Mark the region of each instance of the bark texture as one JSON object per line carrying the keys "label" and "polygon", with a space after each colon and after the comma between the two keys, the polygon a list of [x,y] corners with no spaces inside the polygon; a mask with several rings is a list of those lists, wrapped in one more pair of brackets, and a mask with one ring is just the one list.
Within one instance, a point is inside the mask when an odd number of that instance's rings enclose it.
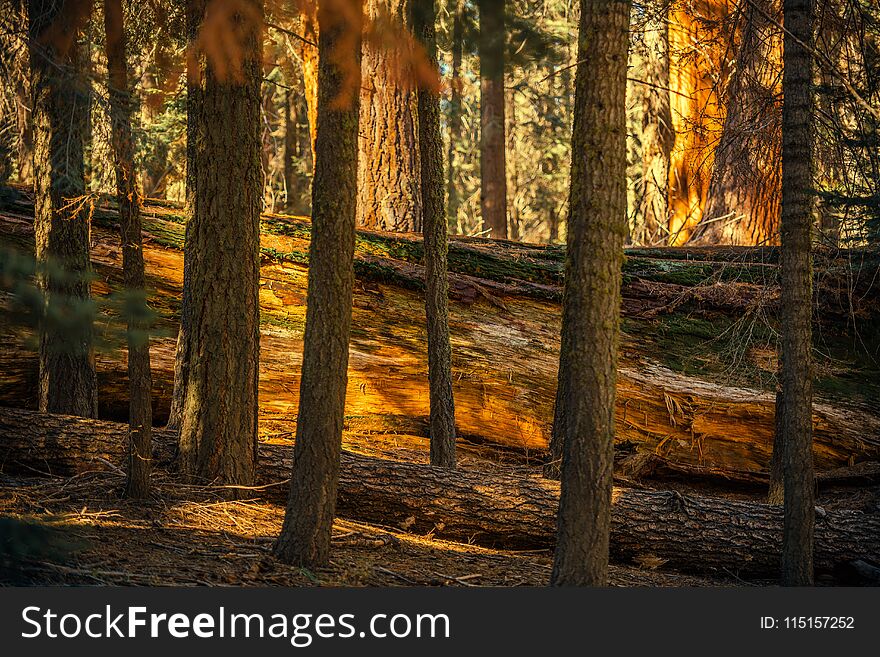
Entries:
{"label": "bark texture", "polygon": [[481,126],[480,138],[481,184],[481,207],[483,230],[489,231],[489,236],[496,239],[508,238],[507,215],[506,146],[505,131],[505,99],[504,86],[506,34],[505,27],[505,0],[478,0],[480,28],[478,42],[481,93],[480,98]]}
{"label": "bark texture", "polygon": [[812,307],[812,274],[811,229],[814,211],[812,164],[812,129],[813,99],[812,84],[813,0],[784,0],[784,40],[782,178],[781,240],[782,297],[781,306],[780,385],[782,420],[777,424],[782,448],[784,503],[782,583],[788,586],[808,586],[813,584],[814,561],[815,487],[812,448]]}
{"label": "bark texture", "polygon": [[[418,90],[419,149],[421,160],[421,202],[424,214],[425,290],[430,408],[429,430],[430,440],[430,459],[432,465],[454,468],[456,463],[455,446],[455,414],[451,368],[452,364],[448,312],[447,222],[444,199],[443,146],[440,124],[440,99],[438,94],[424,84]],[[431,62],[436,62],[437,54],[435,27],[436,8],[434,0],[413,0],[413,30]]]}
{"label": "bark texture", "polygon": [[80,70],[79,33],[85,18],[81,4],[74,1],[31,0],[29,6],[29,27],[34,145],[33,156],[35,207],[35,252],[41,273],[39,282],[45,297],[45,310],[39,344],[39,407],[42,411],[97,417],[97,387],[94,363],[92,313],[89,286],[90,267],[89,250],[90,216],[84,176],[84,136],[87,130],[89,111],[89,88]]}
{"label": "bark texture", "polygon": [[411,24],[411,0],[365,0],[365,15],[370,22],[369,37],[363,41],[360,140],[357,211],[358,225],[368,228],[396,231],[417,232],[422,230],[422,200],[420,192],[420,163],[417,116],[417,90],[412,44],[406,40]]}
{"label": "bark texture", "polygon": [[303,40],[297,40],[303,71],[304,94],[307,107],[308,124],[313,168],[315,163],[315,149],[317,133],[318,74],[319,61],[317,8],[318,0],[302,0],[299,5],[300,9],[300,24]]}
{"label": "bark texture", "polygon": [[200,115],[204,80],[204,59],[196,49],[196,41],[205,10],[205,0],[187,0],[185,12],[186,39],[188,43],[186,68],[187,78],[187,96],[186,187],[185,191],[187,220],[184,246],[183,287],[181,297],[179,328],[175,353],[174,384],[166,429],[179,431],[182,425],[189,373],[191,340],[189,336],[192,323],[191,282],[191,273],[199,254],[190,239],[190,230],[194,223],[197,158],[198,119]]}
{"label": "bark texture", "polygon": [[[396,527],[420,534],[431,532],[435,537],[506,549],[545,549],[554,545],[559,485],[546,479],[464,469],[453,471],[424,464],[403,463],[342,452],[338,510],[342,517]],[[650,563],[681,572],[712,573],[749,578],[773,578],[779,575],[783,513],[779,506],[702,496],[685,496],[674,492],[613,488],[610,555],[617,562]],[[100,458],[119,465],[124,458],[124,424],[0,408],[0,471],[33,475],[33,469],[67,475],[103,467]],[[858,561],[877,563],[880,558],[880,514],[841,509],[824,511],[817,521],[815,562],[818,573],[833,573],[841,567]],[[287,492],[282,484],[290,474],[292,450],[289,445],[260,443],[259,484],[273,484],[258,493],[279,501]],[[170,461],[175,437],[157,431],[154,456],[158,464]]]}
{"label": "bark texture", "polygon": [[112,130],[111,137],[114,159],[126,298],[129,395],[129,430],[126,495],[135,498],[147,497],[149,490],[152,421],[151,378],[149,345],[140,208],[141,197],[137,186],[131,122],[132,103],[128,85],[128,71],[122,0],[105,0],[104,9],[105,37],[109,77],[108,89]]}
{"label": "bark texture", "polygon": [[747,4],[742,10],[741,31],[736,58],[736,67],[727,91],[726,114],[715,156],[714,166],[702,218],[691,238],[694,243],[748,245],[778,243],[781,175],[780,162],[781,132],[781,113],[779,72],[782,35],[777,26],[765,16],[779,17],[781,3],[776,0],[760,0],[757,5]]}
{"label": "bark texture", "polygon": [[205,81],[195,120],[195,182],[187,248],[198,255],[188,264],[190,325],[185,337],[189,362],[180,435],[181,468],[191,479],[245,485],[253,483],[256,456],[259,346],[259,230],[262,190],[260,123],[262,48],[261,30],[262,0],[249,0],[246,11],[231,12],[227,18],[240,37],[240,70],[222,67],[208,56],[205,71]]}
{"label": "bark texture", "polygon": [[561,489],[557,542],[551,584],[607,586],[613,466],[614,419],[623,245],[626,234],[626,119],[625,104],[630,11],[629,0],[581,0],[581,10],[572,151],[566,267],[557,404],[553,437],[556,447],[562,442]]}
{"label": "bark texture", "polygon": [[318,127],[312,203],[313,223],[309,252],[308,293],[293,473],[283,526],[274,553],[285,562],[310,567],[325,565],[329,559],[331,531],[335,509],[346,392],[354,274],[353,267],[357,190],[358,136],[359,101],[357,92],[344,102],[344,87],[347,76],[359,79],[362,0],[322,1],[318,3],[320,65],[319,70]]}

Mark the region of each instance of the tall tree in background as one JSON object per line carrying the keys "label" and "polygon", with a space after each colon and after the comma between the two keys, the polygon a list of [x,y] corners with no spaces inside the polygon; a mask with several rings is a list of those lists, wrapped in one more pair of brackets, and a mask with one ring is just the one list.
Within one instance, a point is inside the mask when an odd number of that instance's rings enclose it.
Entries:
{"label": "tall tree in background", "polygon": [[393,231],[419,231],[422,227],[422,208],[419,187],[420,181],[416,115],[416,91],[413,82],[413,56],[404,38],[411,23],[410,9],[412,0],[365,0],[365,16],[371,21],[369,38],[363,41],[360,143],[357,208],[359,225]]}
{"label": "tall tree in background", "polygon": [[204,80],[204,58],[198,50],[196,43],[204,15],[206,0],[186,0],[185,23],[187,47],[186,70],[186,117],[187,125],[185,191],[187,223],[185,229],[183,287],[181,300],[180,321],[175,354],[174,381],[169,416],[165,430],[179,431],[182,425],[189,373],[191,340],[189,335],[192,322],[191,313],[191,272],[199,255],[198,251],[190,236],[194,225],[196,177],[196,146]]}
{"label": "tall tree in background", "polygon": [[[181,468],[191,479],[245,485],[253,483],[256,462],[259,341],[259,229],[263,184],[260,162],[260,122],[262,66],[262,0],[251,0],[233,5],[213,0],[207,4],[199,39],[206,56],[203,88],[195,117],[195,175],[187,249],[197,253],[197,258],[187,263],[190,289],[190,326],[186,335],[189,364],[180,437]],[[234,36],[236,47],[219,50],[220,35]]]}
{"label": "tall tree in background", "polygon": [[614,411],[623,245],[626,233],[626,115],[625,108],[630,0],[581,0],[575,110],[572,143],[572,162],[559,375],[559,390],[556,418],[565,417],[561,427],[554,426],[554,439],[563,445],[561,492],[558,519],[558,533],[551,584],[607,586],[613,464]]}
{"label": "tall tree in background", "polygon": [[784,519],[782,569],[782,585],[813,585],[813,536],[815,520],[815,485],[812,451],[812,277],[811,230],[814,212],[811,121],[814,101],[812,87],[813,0],[784,0],[783,7],[785,33],[783,49],[782,174],[781,240],[780,385],[777,395],[777,434],[774,443],[774,461],[781,462],[784,496]]}
{"label": "tall tree in background", "polygon": [[81,71],[78,38],[91,10],[91,2],[84,0],[31,0],[29,4],[29,29],[34,147],[35,239],[37,263],[41,270],[39,283],[46,296],[46,310],[39,343],[39,407],[41,411],[93,417],[97,416],[97,386],[94,362],[89,246],[90,215],[84,179],[84,138],[88,122],[89,88]]}
{"label": "tall tree in background", "polygon": [[111,121],[111,138],[114,157],[123,263],[123,274],[126,291],[126,317],[128,324],[129,445],[126,494],[130,497],[145,498],[149,491],[152,415],[150,356],[145,293],[140,210],[140,198],[134,164],[134,147],[131,122],[132,103],[128,85],[128,69],[122,0],[104,0],[105,39],[109,78],[108,91]]}
{"label": "tall tree in background", "polygon": [[702,218],[691,239],[693,243],[746,245],[776,243],[779,231],[780,193],[781,182],[780,155],[781,141],[780,62],[782,37],[777,21],[781,13],[780,0],[752,0],[741,8],[739,42],[736,46],[736,66],[727,88],[725,118],[715,155],[713,168]]}
{"label": "tall tree in background", "polygon": [[460,203],[459,186],[456,174],[456,151],[462,135],[462,89],[461,72],[464,48],[464,0],[456,0],[454,8],[453,22],[451,38],[451,58],[450,81],[451,91],[448,122],[449,141],[447,155],[447,172],[448,220],[450,225],[456,225]]}
{"label": "tall tree in background", "polygon": [[[418,107],[419,149],[421,160],[421,198],[424,215],[423,233],[424,237],[429,390],[430,394],[430,460],[432,465],[454,468],[456,463],[455,444],[455,419],[451,369],[451,352],[448,317],[447,242],[447,220],[444,201],[443,145],[440,123],[440,95],[423,80],[418,90]],[[436,11],[434,0],[413,0],[413,31],[439,76],[435,27]]]}
{"label": "tall tree in background", "polygon": [[480,63],[481,91],[480,100],[481,122],[480,148],[481,158],[481,208],[483,229],[490,231],[491,238],[504,239],[508,238],[507,217],[507,203],[504,76],[505,68],[505,0],[478,0],[480,26],[478,44]]}
{"label": "tall tree in background", "polygon": [[354,273],[353,264],[356,219],[360,65],[361,58],[362,0],[320,0],[318,4],[319,45],[319,86],[315,172],[312,195],[312,236],[310,244],[307,307],[293,471],[284,523],[274,551],[281,561],[312,567],[327,564],[339,473],[351,320]]}

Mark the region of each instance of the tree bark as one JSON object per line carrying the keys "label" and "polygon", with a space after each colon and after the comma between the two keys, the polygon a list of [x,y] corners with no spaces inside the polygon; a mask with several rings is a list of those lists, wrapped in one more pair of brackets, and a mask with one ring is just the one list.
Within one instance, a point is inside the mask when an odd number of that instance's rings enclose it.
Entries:
{"label": "tree bark", "polygon": [[[424,464],[403,463],[342,452],[338,505],[339,516],[401,528],[418,534],[431,533],[437,538],[506,549],[545,549],[554,545],[559,485],[547,479],[463,469],[453,471]],[[615,487],[612,496],[610,557],[617,562],[652,562],[673,570],[752,578],[775,578],[780,566],[783,513],[779,507],[757,503],[676,493]],[[0,471],[33,476],[34,470],[62,475],[105,468],[103,460],[120,465],[124,458],[124,424],[0,408]],[[848,510],[822,511],[816,525],[816,572],[831,573],[844,564],[860,561],[877,563],[880,558],[880,514]],[[252,493],[280,502],[287,494],[285,482],[291,471],[291,446],[261,443],[258,483],[266,487]],[[159,431],[155,433],[154,456],[157,463],[169,463],[173,453],[174,435]]]}
{"label": "tree bark", "polygon": [[[443,146],[440,128],[440,95],[423,83],[417,91],[418,101],[419,151],[421,159],[421,203],[424,215],[425,304],[426,308],[430,415],[429,419],[430,459],[432,465],[452,468],[456,465],[455,442],[455,414],[451,368],[452,358],[450,342],[448,312],[447,220],[444,201]],[[434,0],[413,0],[413,31],[439,76],[435,28],[436,8]]]}
{"label": "tree bark", "polygon": [[319,63],[317,6],[319,0],[302,0],[298,5],[300,9],[300,24],[303,40],[297,40],[300,56],[302,62],[304,93],[307,107],[308,127],[310,138],[311,158],[312,166],[315,166],[315,151],[317,131],[318,75]]}
{"label": "tree bark", "polygon": [[179,431],[183,423],[183,415],[189,378],[190,354],[190,328],[192,324],[191,272],[199,255],[190,239],[191,228],[194,224],[197,159],[196,148],[198,129],[198,118],[202,111],[201,107],[204,79],[204,59],[196,48],[196,41],[205,10],[205,0],[187,0],[185,12],[185,23],[187,44],[186,75],[187,100],[186,104],[187,120],[185,206],[187,218],[184,243],[183,286],[181,297],[179,327],[176,345],[172,396],[166,429]]}
{"label": "tree bark", "polygon": [[691,238],[693,243],[747,245],[778,243],[781,175],[780,162],[781,131],[779,75],[781,46],[781,33],[764,15],[779,16],[779,4],[773,0],[763,0],[759,10],[747,3],[742,10],[742,34],[738,47],[736,69],[727,91],[726,115],[715,155],[714,165],[702,218]]}
{"label": "tree bark", "polygon": [[625,106],[630,0],[582,0],[573,135],[565,284],[557,402],[553,441],[562,444],[561,487],[557,541],[551,585],[607,586],[613,467],[614,419],[622,257],[626,228],[626,127]]}
{"label": "tree bark", "polygon": [[412,0],[366,0],[365,15],[370,21],[369,38],[363,40],[362,78],[357,212],[359,225],[367,228],[394,231],[418,232],[422,230],[423,212],[420,190],[420,157],[419,152],[414,58],[411,45],[404,40],[411,26],[410,8]]}
{"label": "tree bark", "polygon": [[181,467],[190,479],[247,485],[253,482],[256,455],[259,346],[259,228],[262,193],[260,122],[262,63],[261,21],[263,8],[261,0],[249,0],[245,9],[228,14],[229,28],[238,30],[241,59],[227,68],[207,56],[204,86],[197,106],[195,152],[195,185],[187,248],[198,255],[188,264],[190,325],[184,336],[189,363],[180,439]]}
{"label": "tree bark", "polygon": [[814,569],[815,487],[812,448],[812,312],[813,308],[811,234],[814,212],[812,164],[812,129],[813,100],[812,81],[813,0],[784,0],[784,37],[782,181],[781,239],[781,319],[782,323],[779,372],[782,414],[782,421],[777,425],[783,450],[784,525],[782,567],[782,584],[789,586],[809,586],[813,584]]}
{"label": "tree bark", "polygon": [[311,154],[306,100],[303,95],[287,90],[285,94],[284,109],[285,134],[284,141],[284,173],[286,193],[285,209],[288,213],[307,214],[310,210],[308,199],[309,189],[308,180],[303,172],[312,169],[306,163],[310,162]]}
{"label": "tree bark", "polygon": [[84,173],[84,138],[88,122],[89,89],[80,71],[78,37],[90,9],[72,1],[31,0],[29,7],[29,30],[34,136],[35,252],[40,274],[39,283],[46,300],[39,346],[39,407],[42,411],[97,417],[97,388],[94,364],[92,311],[89,287],[89,212]]}
{"label": "tree bark", "polygon": [[345,403],[354,275],[353,268],[357,191],[359,93],[346,93],[345,86],[348,77],[360,80],[362,0],[318,1],[319,41],[319,75],[318,128],[312,204],[313,222],[309,251],[308,293],[293,473],[283,527],[273,551],[283,561],[308,567],[325,565],[329,559],[331,531],[335,509]]}
{"label": "tree bark", "polygon": [[478,0],[480,27],[478,45],[480,64],[481,95],[480,99],[481,121],[480,143],[481,165],[481,208],[483,229],[489,231],[489,236],[496,239],[508,238],[507,215],[507,201],[504,76],[505,70],[505,0]]}
{"label": "tree bark", "polygon": [[149,316],[146,300],[140,210],[141,197],[137,186],[131,122],[132,103],[128,85],[128,70],[122,0],[105,0],[104,10],[105,36],[109,77],[108,90],[112,130],[111,137],[114,159],[120,222],[120,234],[123,256],[123,272],[126,294],[129,396],[129,438],[128,445],[126,495],[133,498],[146,498],[149,493],[152,418],[151,379],[148,326],[146,321]]}

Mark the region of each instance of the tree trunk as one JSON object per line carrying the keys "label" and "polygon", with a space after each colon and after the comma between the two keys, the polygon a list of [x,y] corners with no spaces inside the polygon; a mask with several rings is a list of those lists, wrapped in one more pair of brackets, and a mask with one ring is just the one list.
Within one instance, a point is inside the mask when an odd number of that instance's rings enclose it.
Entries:
{"label": "tree trunk", "polygon": [[779,5],[773,0],[762,0],[760,11],[749,3],[743,8],[742,26],[736,68],[727,92],[727,110],[718,146],[715,150],[715,162],[702,218],[691,239],[694,243],[746,245],[778,243],[781,175],[780,162],[781,132],[779,75],[781,46],[781,33],[763,14],[779,16]]}
{"label": "tree trunk", "polygon": [[283,526],[274,551],[283,561],[308,567],[325,565],[329,559],[331,531],[335,509],[346,392],[349,343],[351,329],[357,184],[359,93],[345,89],[347,78],[360,80],[362,0],[318,1],[320,63],[319,68],[318,128],[312,206],[313,231],[309,249],[308,291],[293,474]]}
{"label": "tree trunk", "polygon": [[456,152],[462,137],[462,86],[461,71],[463,55],[463,18],[464,4],[463,0],[456,0],[452,31],[450,84],[451,90],[448,121],[449,142],[447,156],[447,171],[448,223],[451,227],[457,225],[460,200],[458,189],[457,164]]}
{"label": "tree trunk", "polygon": [[572,159],[565,283],[556,418],[553,434],[554,444],[562,443],[561,486],[557,545],[551,582],[555,585],[606,586],[607,582],[614,447],[614,419],[622,257],[626,226],[626,127],[625,106],[630,10],[629,0],[581,0]]}
{"label": "tree trunk", "polygon": [[128,85],[128,70],[122,0],[104,0],[105,34],[109,77],[108,92],[112,125],[111,139],[114,156],[123,261],[123,272],[126,293],[129,395],[129,432],[126,495],[135,498],[146,498],[149,492],[152,418],[151,380],[148,327],[145,320],[150,315],[146,304],[140,211],[140,194],[137,186],[131,123],[132,103]]}
{"label": "tree trunk", "polygon": [[480,61],[481,94],[480,99],[481,121],[480,143],[481,165],[481,208],[483,227],[492,238],[504,239],[508,238],[507,217],[507,203],[504,76],[505,68],[505,0],[478,0],[480,27],[478,45]]}
{"label": "tree trunk", "polygon": [[303,95],[287,89],[285,93],[284,110],[285,136],[284,141],[284,173],[286,194],[285,205],[286,212],[294,214],[308,214],[310,205],[307,198],[309,191],[308,181],[304,173],[311,156],[308,133],[307,105]]}
{"label": "tree trunk", "polygon": [[197,107],[195,153],[195,185],[187,248],[198,256],[188,263],[190,327],[185,336],[189,364],[180,437],[181,466],[190,479],[248,486],[254,479],[257,435],[259,342],[259,226],[263,186],[260,165],[261,40],[262,0],[250,0],[247,13],[237,12],[228,17],[230,29],[238,29],[241,58],[226,70],[207,56],[204,86]]}
{"label": "tree trunk", "polygon": [[318,0],[302,0],[298,5],[300,9],[300,24],[303,40],[297,40],[300,57],[302,62],[304,93],[307,107],[308,127],[310,138],[311,160],[313,168],[315,164],[315,149],[317,133],[318,72],[319,66],[319,51],[317,45],[319,40],[318,31],[317,8]]}
{"label": "tree trunk", "polygon": [[[546,479],[464,469],[452,470],[420,464],[403,463],[341,452],[338,511],[342,517],[400,528],[419,534],[430,532],[437,538],[506,549],[545,549],[554,545],[559,485]],[[779,573],[783,512],[778,506],[702,496],[684,496],[674,492],[618,488],[613,489],[610,555],[617,562],[654,563],[673,570],[755,578],[775,578]],[[62,475],[102,468],[102,459],[118,465],[124,460],[123,424],[0,408],[0,471],[31,476],[34,470]],[[876,563],[880,560],[880,515],[850,510],[828,510],[817,521],[815,562],[818,573],[832,573],[843,565],[861,560]],[[283,483],[290,473],[292,446],[260,443],[258,482],[265,486],[258,494],[280,502],[288,493]],[[168,463],[172,456],[174,436],[164,432],[155,433],[154,456],[157,463]]]}
{"label": "tree trunk", "polygon": [[[440,98],[436,92],[423,83],[417,91],[418,101],[419,151],[421,159],[421,202],[424,214],[424,235],[428,364],[430,408],[429,430],[430,442],[430,460],[432,465],[452,468],[456,465],[455,442],[455,415],[451,367],[451,352],[448,315],[447,221],[444,203],[443,146],[440,128]],[[439,76],[435,27],[436,9],[434,0],[413,0],[413,31]]]}
{"label": "tree trunk", "polygon": [[31,0],[29,7],[29,28],[34,137],[35,251],[40,274],[39,284],[45,296],[45,311],[39,345],[39,407],[42,411],[97,417],[97,389],[94,363],[92,314],[88,279],[90,274],[89,247],[90,218],[84,178],[84,135],[87,129],[89,94],[86,80],[80,75],[78,43],[79,32],[87,17],[77,3]]}
{"label": "tree trunk", "polygon": [[183,423],[183,416],[189,378],[192,313],[191,293],[192,289],[191,272],[199,255],[190,237],[195,211],[195,193],[197,182],[197,165],[196,148],[198,136],[198,118],[202,111],[201,107],[204,81],[204,58],[196,49],[196,41],[205,10],[205,0],[187,0],[185,19],[188,47],[186,64],[187,82],[187,120],[185,205],[187,218],[184,245],[183,286],[181,297],[179,327],[176,345],[172,396],[166,429],[179,431]]}
{"label": "tree trunk", "polygon": [[363,41],[363,51],[357,212],[359,225],[368,228],[395,231],[418,232],[422,230],[423,211],[419,189],[420,179],[415,73],[412,48],[404,39],[411,25],[410,8],[412,0],[366,0],[365,15],[370,22],[369,37]]}
{"label": "tree trunk", "polygon": [[782,323],[779,371],[782,419],[777,425],[783,452],[784,523],[782,569],[782,584],[789,586],[808,586],[813,584],[814,568],[815,483],[812,450],[812,312],[813,308],[811,234],[814,212],[812,161],[813,134],[811,127],[813,108],[812,74],[813,0],[784,0],[784,37],[782,181],[781,239],[781,319]]}

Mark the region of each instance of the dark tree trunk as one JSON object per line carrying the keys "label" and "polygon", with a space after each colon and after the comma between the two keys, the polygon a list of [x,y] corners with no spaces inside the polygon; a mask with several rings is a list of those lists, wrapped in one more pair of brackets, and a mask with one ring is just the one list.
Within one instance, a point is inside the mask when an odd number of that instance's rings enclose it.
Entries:
{"label": "dark tree trunk", "polygon": [[373,23],[370,29],[372,37],[363,42],[363,51],[357,212],[359,225],[368,228],[396,231],[417,232],[422,230],[422,213],[416,115],[416,86],[413,81],[415,71],[409,49],[402,43],[402,36],[410,26],[410,0],[366,0],[365,15]]}
{"label": "dark tree trunk", "polygon": [[734,73],[727,92],[726,114],[720,140],[715,152],[715,160],[702,219],[691,237],[692,243],[749,245],[778,243],[781,174],[780,165],[780,112],[778,71],[781,36],[776,25],[765,16],[779,16],[779,3],[775,0],[761,0],[759,5],[746,4],[743,9],[741,36]]}
{"label": "dark tree trunk", "polygon": [[[144,166],[142,176],[142,186],[145,197],[165,199],[166,195],[169,151],[168,145],[160,139],[150,140],[144,159]],[[157,72],[151,68],[156,64],[150,64],[151,69],[147,70],[142,77],[141,87],[144,97],[142,105],[142,120],[144,125],[151,125],[155,123],[162,113],[162,95],[157,79]]]}
{"label": "dark tree trunk", "polygon": [[260,126],[262,62],[261,20],[263,7],[261,0],[249,0],[248,11],[229,15],[229,29],[239,33],[240,59],[222,75],[220,66],[206,57],[204,87],[197,107],[195,151],[195,186],[186,249],[198,255],[188,263],[190,326],[184,337],[189,362],[180,439],[181,467],[189,479],[239,485],[251,485],[254,477],[257,438],[259,335],[259,227],[263,186],[260,165]]}
{"label": "dark tree trunk", "polygon": [[505,61],[505,0],[478,0],[480,28],[478,44],[480,63],[481,95],[480,103],[481,117],[480,147],[481,159],[481,209],[483,229],[490,231],[489,237],[505,240],[508,236],[507,221],[507,198],[505,136],[505,104],[504,83]]}
{"label": "dark tree trunk", "polygon": [[187,220],[184,243],[183,289],[181,297],[180,322],[175,353],[174,382],[170,409],[166,429],[179,431],[183,423],[183,414],[189,378],[190,352],[191,341],[189,335],[192,322],[191,297],[191,272],[195,262],[199,256],[190,239],[195,209],[196,169],[196,146],[198,131],[198,118],[200,114],[204,79],[204,59],[196,50],[195,43],[205,10],[205,0],[187,0],[185,20],[188,48],[186,64],[187,82],[187,126],[185,195]]}
{"label": "dark tree trunk", "polygon": [[450,76],[451,96],[448,122],[449,142],[447,157],[447,173],[448,219],[449,225],[453,226],[457,224],[460,201],[456,175],[457,163],[455,155],[462,136],[462,87],[461,72],[463,53],[463,0],[458,0],[455,9],[455,14],[453,18],[451,75]]}
{"label": "dark tree trunk", "polygon": [[89,94],[87,83],[81,74],[77,39],[89,9],[71,1],[30,0],[29,9],[29,26],[34,144],[35,242],[40,285],[46,297],[46,309],[39,342],[39,407],[41,411],[93,417],[97,416],[97,388],[94,364],[92,312],[90,306],[89,213],[84,174],[84,136],[87,130]]}
{"label": "dark tree trunk", "polygon": [[145,322],[147,315],[140,210],[140,196],[136,180],[131,122],[132,104],[128,86],[128,71],[122,0],[104,0],[105,33],[109,79],[108,86],[111,122],[111,143],[114,153],[124,280],[125,284],[128,337],[129,419],[129,439],[126,493],[128,497],[143,498],[149,494],[152,419],[151,378],[148,327]]}
{"label": "dark tree trunk", "polygon": [[812,77],[813,0],[784,0],[784,37],[783,112],[781,242],[781,326],[780,375],[782,403],[781,421],[777,422],[782,450],[784,501],[784,520],[782,574],[782,585],[813,585],[813,548],[815,517],[815,483],[812,452],[812,291],[811,229],[814,212],[811,123],[813,106]]}
{"label": "dark tree trunk", "polygon": [[362,0],[318,1],[319,53],[318,129],[312,203],[312,236],[310,241],[307,307],[293,471],[283,528],[274,549],[277,556],[285,562],[311,567],[328,563],[331,533],[335,509],[343,426],[354,277],[353,262],[356,220],[359,100],[357,90],[346,88],[350,77],[360,81]]}
{"label": "dark tree trunk", "polygon": [[303,172],[306,168],[311,156],[308,133],[307,105],[303,95],[287,90],[285,94],[284,111],[285,136],[284,145],[284,173],[286,194],[285,209],[288,213],[305,213],[309,212],[308,193],[308,181]]}
{"label": "dark tree trunk", "polygon": [[558,536],[551,584],[607,586],[611,505],[617,348],[619,332],[621,268],[626,225],[626,125],[625,106],[630,0],[582,0],[572,148],[572,162],[565,280],[557,405],[553,440],[562,442],[561,491],[558,521]]}
{"label": "dark tree trunk", "polygon": [[[429,393],[430,399],[429,437],[431,465],[454,468],[456,464],[455,441],[455,415],[451,368],[451,352],[448,317],[447,219],[444,204],[443,146],[440,128],[440,97],[435,91],[422,84],[418,91],[419,150],[421,158],[421,198],[424,215],[424,234]],[[437,59],[434,0],[413,0],[413,31],[433,64]]]}
{"label": "dark tree trunk", "polygon": [[[413,533],[503,549],[545,549],[553,546],[560,485],[539,478],[467,469],[454,470],[374,458],[345,451],[341,452],[338,511],[341,517],[388,526],[406,526]],[[665,569],[768,579],[779,572],[783,513],[778,507],[746,501],[617,487],[613,493],[610,552],[616,562],[662,561]],[[36,469],[62,475],[95,470],[101,459],[117,464],[122,462],[123,424],[0,408],[0,472],[30,475]],[[880,557],[880,514],[846,509],[830,509],[816,528],[816,569],[828,575],[853,562],[877,562]],[[261,443],[258,483],[267,486],[254,494],[277,500],[286,492],[278,484],[290,475],[292,450],[286,446]],[[155,458],[159,463],[170,460],[173,436],[156,432]],[[867,578],[877,576],[868,568]]]}

